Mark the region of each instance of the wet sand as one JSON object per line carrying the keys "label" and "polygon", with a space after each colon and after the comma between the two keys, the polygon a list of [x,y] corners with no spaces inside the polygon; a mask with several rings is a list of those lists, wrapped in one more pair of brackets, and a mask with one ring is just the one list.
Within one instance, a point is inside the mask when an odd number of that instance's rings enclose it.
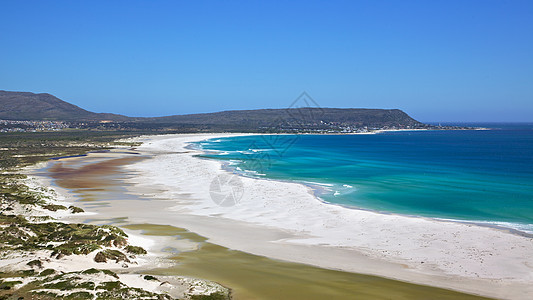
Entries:
{"label": "wet sand", "polygon": [[164,211],[173,205],[169,200],[149,199],[128,193],[123,180],[133,175],[121,167],[145,158],[139,155],[117,154],[110,153],[84,157],[63,159],[53,162],[44,174],[54,179],[54,184],[73,193],[78,205],[88,211],[96,212],[97,216],[85,217],[82,221],[97,224],[107,223],[124,228],[127,232],[141,234],[156,241],[149,248],[149,252],[167,256],[173,263],[155,267],[148,273],[164,275],[187,275],[216,281],[233,289],[235,299],[324,299],[328,297],[334,299],[483,299],[478,297],[447,290],[376,277],[326,269],[295,263],[280,261],[229,249],[207,242],[205,238],[183,229],[163,224],[157,218],[149,217],[142,212],[150,210],[152,217],[154,211]]}
{"label": "wet sand", "polygon": [[155,275],[173,275],[178,274],[202,278],[206,278],[234,288],[234,299],[410,299],[485,299],[480,297],[467,295],[452,291],[396,281],[373,276],[324,269],[306,265],[275,260],[230,249],[206,242],[205,238],[176,227],[161,225],[140,224],[123,226],[132,230],[140,230],[148,236],[153,235],[173,236],[179,239],[187,239],[201,244],[199,249],[195,251],[184,251],[170,258],[177,262],[173,267],[156,269],[149,271]]}

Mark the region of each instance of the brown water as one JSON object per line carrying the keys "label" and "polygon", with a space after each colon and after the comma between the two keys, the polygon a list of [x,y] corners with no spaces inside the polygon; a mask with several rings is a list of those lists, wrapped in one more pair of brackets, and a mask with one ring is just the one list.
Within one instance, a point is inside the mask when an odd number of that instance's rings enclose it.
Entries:
{"label": "brown water", "polygon": [[[86,222],[101,223],[104,219],[108,223],[131,230],[138,230],[143,234],[148,235],[172,237],[177,245],[181,242],[187,241],[198,244],[198,249],[181,252],[172,247],[173,243],[160,246],[172,254],[173,266],[168,268],[161,268],[143,272],[157,275],[184,275],[213,280],[233,289],[233,298],[238,300],[251,299],[289,299],[293,300],[306,299],[486,299],[479,297],[443,289],[407,283],[373,276],[324,269],[306,265],[275,260],[230,249],[207,242],[205,238],[183,229],[171,226],[148,224],[133,224],[124,216],[105,219],[105,212],[97,217]],[[125,183],[121,180],[130,174],[119,167],[144,158],[137,156],[127,156],[119,158],[99,158],[83,157],[74,159],[60,160],[47,170],[47,174],[55,180],[55,184],[71,190],[79,196],[80,205],[84,208],[95,206],[110,206],[117,197],[127,199],[135,196],[127,195],[121,187]]]}

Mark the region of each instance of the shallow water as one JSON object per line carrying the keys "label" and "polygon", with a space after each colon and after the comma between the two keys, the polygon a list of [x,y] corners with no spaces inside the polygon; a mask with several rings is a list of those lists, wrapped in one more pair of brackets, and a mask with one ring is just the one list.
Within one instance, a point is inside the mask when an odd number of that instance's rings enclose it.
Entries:
{"label": "shallow water", "polygon": [[372,276],[324,269],[300,264],[274,260],[233,250],[206,242],[204,238],[180,228],[149,224],[136,224],[123,226],[131,230],[142,230],[144,235],[173,236],[177,239],[187,239],[200,244],[199,250],[182,252],[172,257],[176,264],[169,268],[150,270],[149,273],[155,275],[174,275],[178,274],[213,280],[233,289],[233,295],[235,300],[254,299],[277,299],[281,300],[328,299],[484,299],[478,297],[447,290],[418,285]]}
{"label": "shallow water", "polygon": [[317,184],[322,186],[319,192],[322,199],[331,203],[386,212],[479,222],[488,222],[528,232],[533,232],[533,125],[503,125],[499,128],[486,131],[439,131],[395,132],[372,135],[301,135],[247,136],[220,138],[197,143],[204,149],[209,151],[204,157],[227,161],[237,172],[255,176]]}

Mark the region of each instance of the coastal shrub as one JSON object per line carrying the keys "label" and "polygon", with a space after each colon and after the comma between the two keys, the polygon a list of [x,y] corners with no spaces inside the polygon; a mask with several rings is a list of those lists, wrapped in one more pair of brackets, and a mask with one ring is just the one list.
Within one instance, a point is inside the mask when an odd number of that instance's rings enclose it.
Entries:
{"label": "coastal shrub", "polygon": [[47,269],[43,270],[40,274],[39,272],[39,276],[47,276],[51,275],[55,273],[55,270],[51,269]]}
{"label": "coastal shrub", "polygon": [[[8,245],[16,249],[30,251],[40,249],[46,249],[53,250],[55,255],[87,254],[98,249],[103,245],[110,245],[123,246],[127,243],[121,230],[98,230],[99,226],[84,224],[67,224],[58,222],[36,223],[30,223],[24,218],[18,216],[6,215],[0,215],[0,223],[9,226],[0,228],[0,240],[5,246]],[[64,242],[61,244],[53,245],[49,242]]]}
{"label": "coastal shrub", "polygon": [[104,270],[100,270],[105,274],[111,276],[112,276],[118,279],[119,277],[115,272],[105,269]]}
{"label": "coastal shrub", "polygon": [[119,278],[117,274],[115,272],[108,270],[104,269],[100,270],[101,269],[90,268],[92,269],[88,269],[81,272],[83,274],[96,274],[103,273],[103,274],[111,276],[118,279]]}
{"label": "coastal shrub", "polygon": [[88,269],[81,272],[83,274],[96,274],[101,273],[101,270],[93,268],[89,269]]}
{"label": "coastal shrub", "polygon": [[0,170],[4,170],[8,169],[13,168],[16,166],[20,163],[19,160],[8,153],[6,153],[0,152]]}
{"label": "coastal shrub", "polygon": [[69,206],[69,208],[72,212],[73,213],[82,213],[85,211],[82,208],[74,206],[70,205],[72,206]]}
{"label": "coastal shrub", "polygon": [[107,262],[107,260],[106,256],[104,252],[99,252],[95,255],[94,260],[95,262],[99,263],[103,263]]}
{"label": "coastal shrub", "polygon": [[22,216],[18,215],[5,215],[1,213],[0,214],[0,225],[18,224],[21,225],[28,223],[27,219]]}
{"label": "coastal shrub", "polygon": [[2,228],[2,230],[0,233],[0,240],[4,243],[11,245],[22,245],[26,243],[26,241],[30,240],[31,236],[25,231],[20,229],[17,225],[13,224],[5,228]]}
{"label": "coastal shrub", "polygon": [[70,255],[74,254],[79,255],[86,255],[101,248],[101,246],[94,244],[89,241],[71,241],[73,242],[68,242],[58,246],[54,250],[53,255],[61,254],[66,255]]}
{"label": "coastal shrub", "polygon": [[129,245],[125,247],[125,251],[127,251],[129,253],[137,255],[142,255],[147,254],[147,252],[144,248],[137,246],[136,246]]}
{"label": "coastal shrub", "polygon": [[169,300],[175,300],[171,296],[164,294],[159,294],[147,291],[137,288],[120,288],[107,291],[97,292],[97,298],[95,298],[99,300],[110,299],[146,299]]}
{"label": "coastal shrub", "polygon": [[[0,240],[10,245],[19,245],[18,249],[23,250],[49,249],[55,251],[54,255],[88,254],[96,250],[100,249],[100,246],[107,246],[114,245],[118,247],[125,246],[127,242],[122,231],[116,228],[101,230],[99,226],[84,224],[67,224],[58,222],[36,223],[24,223],[25,219],[21,219],[21,224],[11,223],[16,220],[4,215],[0,220],[11,225],[0,229]],[[65,242],[58,245],[51,245],[50,242]]]}
{"label": "coastal shrub", "polygon": [[143,278],[146,280],[159,281],[156,277],[149,275],[145,275]]}
{"label": "coastal shrub", "polygon": [[45,209],[52,211],[63,210],[67,210],[67,207],[66,207],[62,205],[49,204],[47,205],[41,206]]}
{"label": "coastal shrub", "polygon": [[108,231],[110,235],[122,236],[123,237],[128,237],[126,233],[121,229],[117,227],[109,225],[103,225],[99,226],[95,226],[98,227],[98,231]]}
{"label": "coastal shrub", "polygon": [[101,289],[109,291],[119,289],[126,286],[119,281],[110,281],[108,282],[104,282],[100,284],[97,288],[97,289]]}
{"label": "coastal shrub", "polygon": [[126,256],[125,254],[118,250],[108,249],[107,249],[97,253],[94,259],[95,261],[99,263],[103,262],[107,262],[107,260],[115,260],[117,263],[121,261],[127,262],[129,263],[130,262]]}
{"label": "coastal shrub", "polygon": [[27,263],[28,266],[33,267],[42,268],[42,262],[38,259],[34,260],[33,260]]}
{"label": "coastal shrub", "polygon": [[58,299],[60,296],[58,294],[46,291],[33,291],[30,293],[34,296],[36,296],[36,299]]}
{"label": "coastal shrub", "polygon": [[8,200],[17,202],[21,204],[34,205],[46,205],[44,200],[46,197],[39,193],[30,191],[26,186],[18,183],[6,181],[4,177],[3,179],[0,185],[0,194],[3,198]]}
{"label": "coastal shrub", "polygon": [[44,284],[43,283],[42,288],[49,289],[56,289],[64,291],[67,290],[79,289],[94,290],[95,288],[95,283],[93,282],[79,282],[76,280],[70,279],[66,279],[68,280],[65,280],[53,283]]}
{"label": "coastal shrub", "polygon": [[112,239],[112,245],[116,247],[123,247],[127,245],[128,243],[126,239],[127,238],[121,237],[117,237]]}
{"label": "coastal shrub", "polygon": [[86,255],[101,248],[99,245],[93,244],[83,244],[76,248],[75,254],[82,254]]}
{"label": "coastal shrub", "polygon": [[86,292],[75,292],[66,296],[62,296],[62,299],[66,299],[71,300],[69,299],[76,300],[81,299],[79,300],[86,299],[94,299],[94,295],[92,293]]}
{"label": "coastal shrub", "polygon": [[12,289],[15,285],[23,283],[20,281],[2,281],[0,284],[0,290],[8,290]]}
{"label": "coastal shrub", "polygon": [[37,222],[41,222],[55,219],[49,216],[33,216],[32,215],[31,220]]}
{"label": "coastal shrub", "polygon": [[42,288],[49,289],[68,290],[75,288],[76,285],[72,282],[69,280],[63,280],[65,281],[61,281],[53,283],[44,284],[42,287]]}

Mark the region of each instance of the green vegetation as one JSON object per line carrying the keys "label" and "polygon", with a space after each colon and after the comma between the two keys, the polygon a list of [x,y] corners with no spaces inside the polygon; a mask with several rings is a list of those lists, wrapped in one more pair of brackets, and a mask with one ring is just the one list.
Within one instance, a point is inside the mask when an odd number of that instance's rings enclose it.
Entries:
{"label": "green vegetation", "polygon": [[40,274],[39,272],[39,276],[48,276],[55,273],[55,270],[51,269],[47,269],[43,270]]}
{"label": "green vegetation", "polygon": [[68,210],[69,208],[72,212],[73,213],[82,213],[85,211],[81,208],[77,207],[71,205],[71,206],[68,207]]}
{"label": "green vegetation", "polygon": [[[25,251],[46,250],[50,250],[53,257],[60,258],[66,255],[81,254],[85,255],[107,246],[120,247],[124,247],[127,243],[126,238],[126,234],[119,228],[107,225],[100,226],[85,224],[70,224],[58,222],[36,223],[28,222],[23,216],[7,215],[0,213],[0,223],[8,225],[1,229],[0,234],[0,250],[4,251],[9,250],[21,250]],[[104,262],[108,259],[129,262],[125,254],[118,250],[111,250],[107,249],[99,253],[103,253],[105,258],[102,262]],[[37,265],[39,263],[31,261],[32,266]],[[139,253],[143,252],[139,249]]]}
{"label": "green vegetation", "polygon": [[120,251],[118,250],[111,249],[107,249],[97,253],[94,259],[96,262],[103,263],[108,261],[109,260],[114,261],[117,263],[122,261],[125,262],[130,262],[126,255]]}
{"label": "green vegetation", "polygon": [[27,265],[31,267],[42,268],[42,262],[40,260],[36,259],[37,260],[33,260],[27,263]]}
{"label": "green vegetation", "polygon": [[[42,283],[41,286],[42,289],[56,289],[62,291],[76,289],[81,289],[94,290],[95,286],[94,282],[79,282],[80,279],[81,281],[81,277],[73,278],[67,278],[63,280],[55,280],[51,283]],[[57,277],[62,276],[61,274]]]}
{"label": "green vegetation", "polygon": [[0,283],[0,290],[8,290],[12,289],[15,285],[23,283],[20,281],[3,281],[1,282]]}
{"label": "green vegetation", "polygon": [[67,210],[67,207],[66,207],[62,205],[48,204],[49,205],[44,205],[43,208],[44,208],[51,211],[63,210]]}
{"label": "green vegetation", "polygon": [[93,268],[89,269],[88,269],[80,273],[85,274],[95,274],[102,273],[106,275],[111,276],[118,279],[119,278],[117,274],[115,272],[108,270],[103,270]]}
{"label": "green vegetation", "polygon": [[159,280],[155,277],[150,275],[145,275],[143,278],[146,280],[158,281]]}
{"label": "green vegetation", "polygon": [[76,292],[69,294],[66,296],[64,296],[64,299],[71,300],[71,299],[74,300],[80,299],[78,300],[85,299],[94,299],[94,297],[92,293],[86,292]]}
{"label": "green vegetation", "polygon": [[97,292],[96,297],[97,300],[102,299],[150,299],[165,300],[169,299],[170,300],[175,299],[170,296],[163,294],[159,294],[146,291],[138,288],[122,287],[117,287],[119,288],[114,288],[108,291]]}
{"label": "green vegetation", "polygon": [[132,254],[138,255],[142,255],[147,254],[147,251],[141,247],[128,245],[128,246],[125,247],[125,251]]}
{"label": "green vegetation", "polygon": [[70,272],[57,275],[51,274],[35,279],[30,283],[17,289],[13,289],[22,281],[0,281],[0,299],[92,299],[96,300],[111,299],[174,299],[166,294],[155,293],[136,288],[129,287],[116,280],[118,277],[115,273],[105,270],[89,269],[79,272]]}

